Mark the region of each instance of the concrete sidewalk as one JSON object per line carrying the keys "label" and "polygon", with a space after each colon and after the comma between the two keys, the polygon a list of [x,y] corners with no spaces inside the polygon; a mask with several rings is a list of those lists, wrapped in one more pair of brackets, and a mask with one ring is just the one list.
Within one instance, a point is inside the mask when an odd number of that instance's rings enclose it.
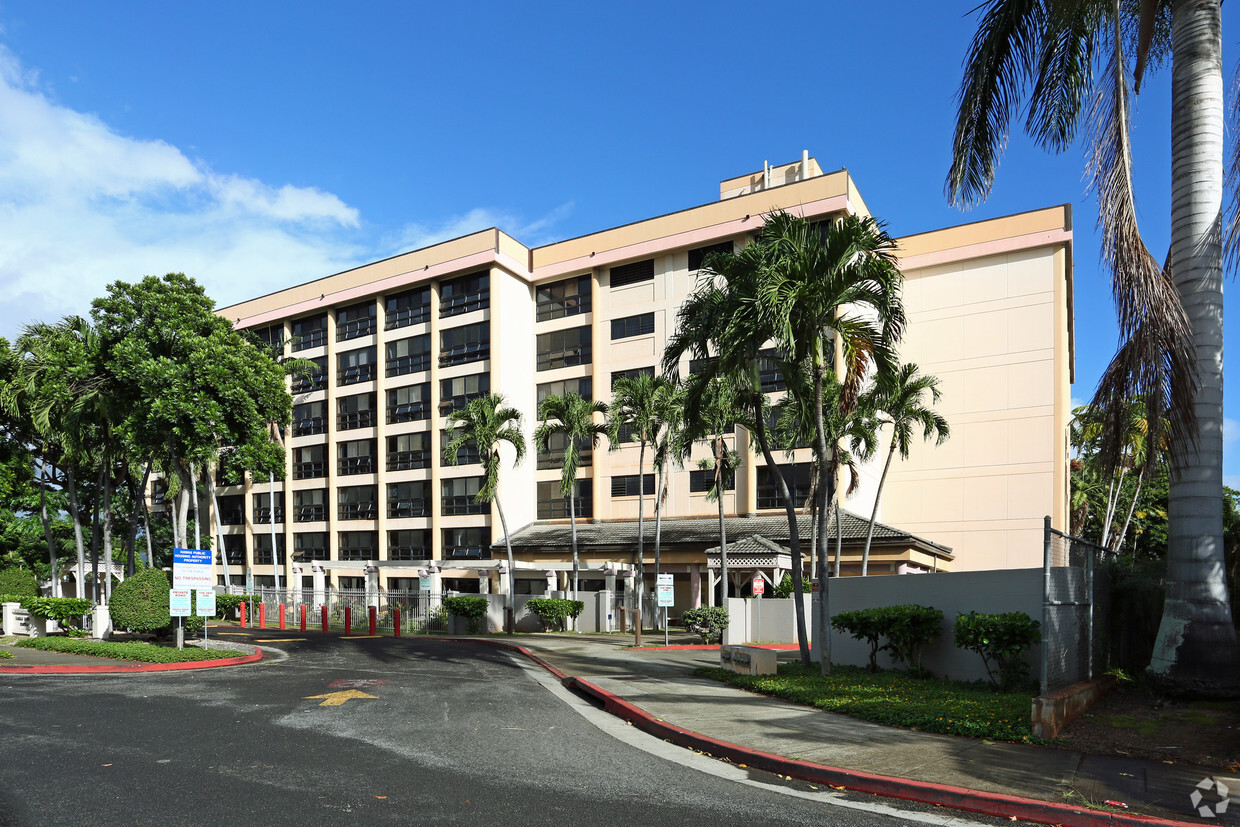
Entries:
{"label": "concrete sidewalk", "polygon": [[[1113,823],[1128,814],[1200,823],[1220,823],[1220,818],[1199,819],[1189,800],[1194,788],[1211,770],[1137,760],[1086,755],[1075,751],[933,734],[879,725],[746,692],[691,674],[696,667],[719,665],[718,649],[629,649],[630,636],[522,635],[512,639],[566,675],[597,687],[663,722],[742,749],[848,771],[987,793],[1070,805],[1081,811],[1081,820],[1049,814],[1054,823]],[[1110,800],[1124,802],[1129,809],[1116,815],[1084,809]],[[1215,776],[1233,790],[1240,790],[1240,780]],[[796,659],[794,651],[780,653],[781,660]]]}

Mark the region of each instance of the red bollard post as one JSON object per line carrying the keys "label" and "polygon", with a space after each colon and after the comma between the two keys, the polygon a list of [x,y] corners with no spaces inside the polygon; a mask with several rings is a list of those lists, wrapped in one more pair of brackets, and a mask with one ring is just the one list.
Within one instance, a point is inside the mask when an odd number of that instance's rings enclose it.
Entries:
{"label": "red bollard post", "polygon": [[240,626],[243,628],[247,627],[247,605],[244,601],[240,603]]}
{"label": "red bollard post", "polygon": [[398,606],[393,609],[394,632],[394,636],[398,638],[401,637],[401,612]]}
{"label": "red bollard post", "polygon": [[351,626],[351,607],[346,606],[344,609],[344,614],[345,634],[351,634],[352,631]]}
{"label": "red bollard post", "polygon": [[376,635],[377,619],[377,608],[371,605],[368,609],[368,634],[372,636]]}
{"label": "red bollard post", "polygon": [[325,633],[329,631],[329,614],[327,605],[323,605],[321,608],[321,630]]}
{"label": "red bollard post", "polygon": [[259,627],[264,629],[266,628],[265,605],[266,604],[260,603],[258,609],[259,607]]}
{"label": "red bollard post", "polygon": [[282,603],[279,607],[279,630],[286,630],[286,606]]}
{"label": "red bollard post", "polygon": [[306,606],[303,602],[300,607],[300,631],[305,632],[307,629],[307,611]]}

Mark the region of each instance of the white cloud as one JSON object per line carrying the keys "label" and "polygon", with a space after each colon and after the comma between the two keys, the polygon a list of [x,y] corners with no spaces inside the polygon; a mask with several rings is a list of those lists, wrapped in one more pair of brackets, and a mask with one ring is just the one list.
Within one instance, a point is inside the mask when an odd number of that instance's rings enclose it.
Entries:
{"label": "white cloud", "polygon": [[1232,418],[1223,418],[1223,441],[1225,446],[1233,444],[1240,439],[1240,421]]}
{"label": "white cloud", "polygon": [[466,235],[489,228],[496,227],[526,245],[537,246],[554,240],[547,230],[572,212],[574,204],[569,202],[554,209],[542,217],[529,221],[510,213],[483,208],[475,208],[462,215],[454,216],[431,225],[423,223],[409,223],[385,245],[391,254],[409,251]]}
{"label": "white cloud", "polygon": [[355,265],[368,254],[350,240],[359,223],[358,212],[334,195],[312,187],[277,186],[211,169],[165,141],[137,139],[119,134],[94,115],[64,108],[40,84],[38,76],[0,45],[0,203],[0,284],[6,296],[0,311],[0,336],[13,337],[23,324],[88,311],[90,299],[102,295],[107,284],[118,279],[132,281],[147,275],[180,270],[197,279],[220,306]]}

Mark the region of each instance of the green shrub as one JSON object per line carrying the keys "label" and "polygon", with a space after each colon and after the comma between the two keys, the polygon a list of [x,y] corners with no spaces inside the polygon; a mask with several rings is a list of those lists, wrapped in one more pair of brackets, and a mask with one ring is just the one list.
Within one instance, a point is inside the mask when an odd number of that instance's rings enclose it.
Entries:
{"label": "green shrub", "polygon": [[983,614],[972,611],[966,615],[958,615],[955,622],[954,637],[956,647],[972,650],[981,656],[992,684],[1001,690],[1012,690],[1028,680],[1029,668],[1024,658],[1024,651],[1041,640],[1040,623],[1021,611],[1001,614]]}
{"label": "green shrub", "polygon": [[206,650],[194,647],[179,650],[175,648],[145,643],[100,641],[55,637],[25,639],[14,644],[18,647],[149,663],[164,663],[187,662],[238,657],[238,652],[226,650]]}
{"label": "green shrub", "polygon": [[17,566],[0,570],[0,595],[10,595],[19,597],[38,596],[39,590],[36,576],[29,570]]}
{"label": "green shrub", "polygon": [[9,659],[13,658],[13,654],[11,652],[0,650],[0,660],[5,659]]}
{"label": "green shrub", "polygon": [[227,619],[235,615],[239,607],[242,603],[257,602],[260,598],[255,595],[246,595],[216,594],[216,618],[221,619]]}
{"label": "green shrub", "polygon": [[478,596],[457,596],[443,598],[443,607],[450,615],[463,618],[467,621],[469,634],[475,634],[480,631],[482,622],[486,618],[488,607],[488,602],[486,598]]}
{"label": "green shrub", "polygon": [[710,645],[721,640],[723,632],[727,627],[729,622],[729,615],[727,609],[723,607],[703,607],[686,610],[682,615],[682,623],[686,629],[700,636],[704,644]]}
{"label": "green shrub", "polygon": [[[790,574],[785,574],[779,585],[775,587],[772,593],[772,597],[776,599],[787,599],[793,596],[794,590],[794,584],[793,579]],[[808,580],[803,578],[801,592],[802,594],[806,593],[810,585]]]}
{"label": "green shrub", "polygon": [[115,587],[109,606],[112,622],[115,627],[135,632],[161,632],[171,627],[172,619],[169,612],[169,597],[170,583],[165,572],[159,569],[149,568],[136,573]]}
{"label": "green shrub", "polygon": [[[904,663],[910,672],[921,672],[921,648],[940,634],[943,615],[941,610],[914,604],[841,612],[832,618],[832,626],[870,644],[870,671],[877,671],[877,651],[888,651],[896,661]],[[879,640],[887,641],[880,646]]]}
{"label": "green shrub", "polygon": [[554,627],[565,630],[567,618],[576,619],[586,607],[584,601],[578,601],[563,599],[544,598],[530,600],[525,604],[528,610],[538,616],[547,629]]}
{"label": "green shrub", "polygon": [[31,615],[52,620],[66,626],[80,626],[80,618],[90,610],[90,602],[85,599],[74,598],[26,597],[21,602],[23,608],[29,611]]}

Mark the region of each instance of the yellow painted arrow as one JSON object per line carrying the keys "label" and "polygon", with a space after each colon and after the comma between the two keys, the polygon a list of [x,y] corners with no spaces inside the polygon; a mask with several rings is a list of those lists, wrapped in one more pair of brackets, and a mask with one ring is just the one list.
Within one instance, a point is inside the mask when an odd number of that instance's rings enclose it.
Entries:
{"label": "yellow painted arrow", "polygon": [[352,699],[377,699],[377,696],[372,695],[356,690],[351,689],[312,696],[306,696],[306,699],[325,699],[319,706],[339,706]]}

